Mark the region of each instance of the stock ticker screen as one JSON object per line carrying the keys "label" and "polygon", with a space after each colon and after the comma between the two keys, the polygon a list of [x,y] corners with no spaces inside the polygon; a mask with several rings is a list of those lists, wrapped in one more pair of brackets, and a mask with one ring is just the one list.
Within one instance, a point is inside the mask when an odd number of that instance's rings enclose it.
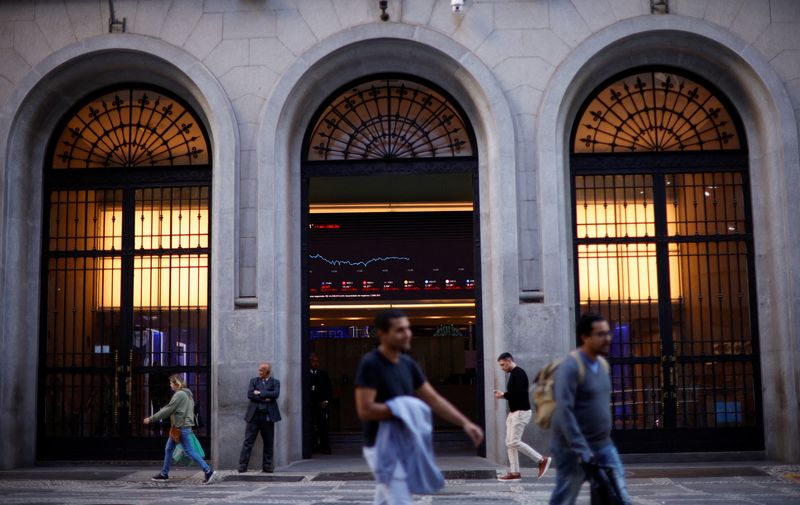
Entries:
{"label": "stock ticker screen", "polygon": [[308,245],[308,287],[310,301],[416,300],[425,299],[472,299],[475,293],[473,219],[472,212],[397,213],[313,214],[309,216]]}

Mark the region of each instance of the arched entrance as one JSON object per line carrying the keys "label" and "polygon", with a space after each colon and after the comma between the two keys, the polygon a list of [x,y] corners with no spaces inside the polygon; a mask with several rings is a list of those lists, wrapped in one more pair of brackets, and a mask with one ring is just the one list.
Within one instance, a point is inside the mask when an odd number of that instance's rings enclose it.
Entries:
{"label": "arched entrance", "polygon": [[572,131],[570,165],[572,192],[576,312],[600,312],[611,320],[614,338],[611,353],[613,392],[614,438],[624,451],[754,450],[763,448],[753,243],[746,137],[737,112],[722,93],[701,78],[671,67],[642,67],[614,76],[589,95],[578,114]]}
{"label": "arched entrance", "polygon": [[[309,456],[319,443],[311,438],[312,424],[320,421],[315,405],[319,391],[311,391],[307,370],[309,354],[314,352],[331,376],[330,402],[326,414],[336,446],[360,443],[360,424],[355,415],[352,380],[359,358],[375,345],[370,320],[378,310],[391,306],[402,308],[411,318],[415,334],[414,353],[431,381],[472,418],[483,420],[479,279],[480,269],[478,210],[478,152],[472,127],[463,109],[443,90],[431,83],[408,74],[373,75],[345,85],[324,101],[310,123],[303,146],[302,177],[303,224],[302,229],[303,299],[304,455]],[[462,435],[439,426],[439,440],[459,444]]]}
{"label": "arched entrance", "polygon": [[168,421],[145,426],[140,422],[169,401],[168,376],[175,373],[184,375],[198,403],[199,436],[207,446],[210,405],[210,378],[209,285],[211,152],[206,127],[185,101],[167,90],[146,84],[133,83],[106,88],[81,99],[54,130],[44,168],[44,206],[37,457],[44,459],[151,457],[159,452],[169,427]]}

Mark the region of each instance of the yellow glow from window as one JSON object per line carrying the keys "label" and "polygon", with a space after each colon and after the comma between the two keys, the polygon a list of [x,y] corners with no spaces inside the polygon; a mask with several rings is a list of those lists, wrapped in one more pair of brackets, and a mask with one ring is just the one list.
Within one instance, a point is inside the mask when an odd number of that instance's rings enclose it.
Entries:
{"label": "yellow glow from window", "polygon": [[[171,309],[179,307],[193,309],[207,307],[208,283],[208,256],[204,254],[182,254],[158,256],[135,256],[134,261],[134,281],[133,308],[160,308]],[[135,250],[195,248],[208,247],[209,212],[207,208],[174,207],[170,210],[151,206],[137,209],[135,221]],[[118,309],[121,305],[121,258],[98,258],[102,269],[95,278],[95,288],[100,309]],[[106,230],[120,230],[122,217],[120,209],[111,208],[101,213],[99,221]],[[119,238],[106,238],[107,242]]]}
{"label": "yellow glow from window", "polygon": [[[578,247],[579,292],[581,302],[607,300],[654,301],[658,299],[658,272],[656,256],[656,245],[652,243],[631,243],[627,244],[585,244]],[[577,236],[581,238],[653,237],[655,233],[655,222],[652,204],[587,204],[579,203],[576,210]],[[670,254],[670,289],[672,298],[680,297],[682,292],[679,257]],[[666,210],[670,221],[675,210],[669,205]],[[677,251],[677,245],[671,243],[669,252]]]}
{"label": "yellow glow from window", "polygon": [[135,249],[153,249],[204,248],[208,247],[208,229],[209,217],[208,208],[178,208],[170,210],[152,207],[144,210],[137,209],[135,224]]}
{"label": "yellow glow from window", "polygon": [[[208,281],[208,255],[172,255],[170,256],[138,256],[134,258],[134,281],[133,304],[134,308],[194,309],[207,307]],[[100,294],[101,309],[116,309],[120,308],[121,262],[120,258],[104,258],[103,263],[103,270],[96,278],[96,292]]]}

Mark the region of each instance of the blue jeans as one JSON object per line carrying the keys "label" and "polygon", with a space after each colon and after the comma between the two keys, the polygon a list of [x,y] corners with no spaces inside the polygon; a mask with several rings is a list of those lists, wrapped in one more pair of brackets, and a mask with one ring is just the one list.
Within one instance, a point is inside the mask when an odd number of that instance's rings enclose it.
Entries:
{"label": "blue jeans", "polygon": [[[555,440],[551,447],[551,454],[556,464],[556,485],[550,499],[550,505],[574,505],[586,476],[577,456],[574,451]],[[606,446],[594,452],[594,458],[599,465],[611,467],[614,471],[614,476],[623,499],[626,504],[631,504],[624,477],[624,470],[617,451],[612,442]]]}
{"label": "blue jeans", "polygon": [[[208,464],[196,453],[192,447],[189,436],[191,433],[191,427],[182,427],[180,430],[180,442],[186,455],[188,456],[198,464],[205,473],[207,473],[211,470]],[[168,437],[165,449],[165,456],[161,474],[167,476],[169,472],[173,453],[177,444],[171,437]]]}

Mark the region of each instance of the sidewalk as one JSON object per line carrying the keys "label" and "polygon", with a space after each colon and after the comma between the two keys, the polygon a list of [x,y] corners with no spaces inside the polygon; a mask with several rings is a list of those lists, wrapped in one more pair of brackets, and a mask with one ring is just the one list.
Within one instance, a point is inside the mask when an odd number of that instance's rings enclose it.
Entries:
{"label": "sidewalk", "polygon": [[[365,465],[356,457],[330,457],[297,462],[279,469],[274,475],[252,471],[242,475],[232,471],[221,471],[213,484],[201,486],[202,474],[195,468],[178,468],[173,470],[169,483],[154,483],[148,479],[158,471],[158,464],[146,465],[108,464],[47,466],[0,472],[0,503],[17,504],[145,504],[178,503],[209,504],[299,504],[308,505],[326,503],[351,504],[371,504],[372,484]],[[771,505],[800,504],[800,466],[777,465],[761,461],[721,464],[708,463],[659,465],[647,464],[628,465],[626,469],[630,491],[635,503],[643,505],[758,504]],[[493,477],[501,468],[484,459],[466,456],[440,458],[440,463],[448,479],[446,488],[438,495],[419,498],[418,503],[459,505],[536,504],[546,504],[555,481],[553,470],[541,480],[535,479],[533,468],[524,468],[522,482],[510,485],[496,482]],[[578,504],[588,504],[588,493],[586,486]]]}

